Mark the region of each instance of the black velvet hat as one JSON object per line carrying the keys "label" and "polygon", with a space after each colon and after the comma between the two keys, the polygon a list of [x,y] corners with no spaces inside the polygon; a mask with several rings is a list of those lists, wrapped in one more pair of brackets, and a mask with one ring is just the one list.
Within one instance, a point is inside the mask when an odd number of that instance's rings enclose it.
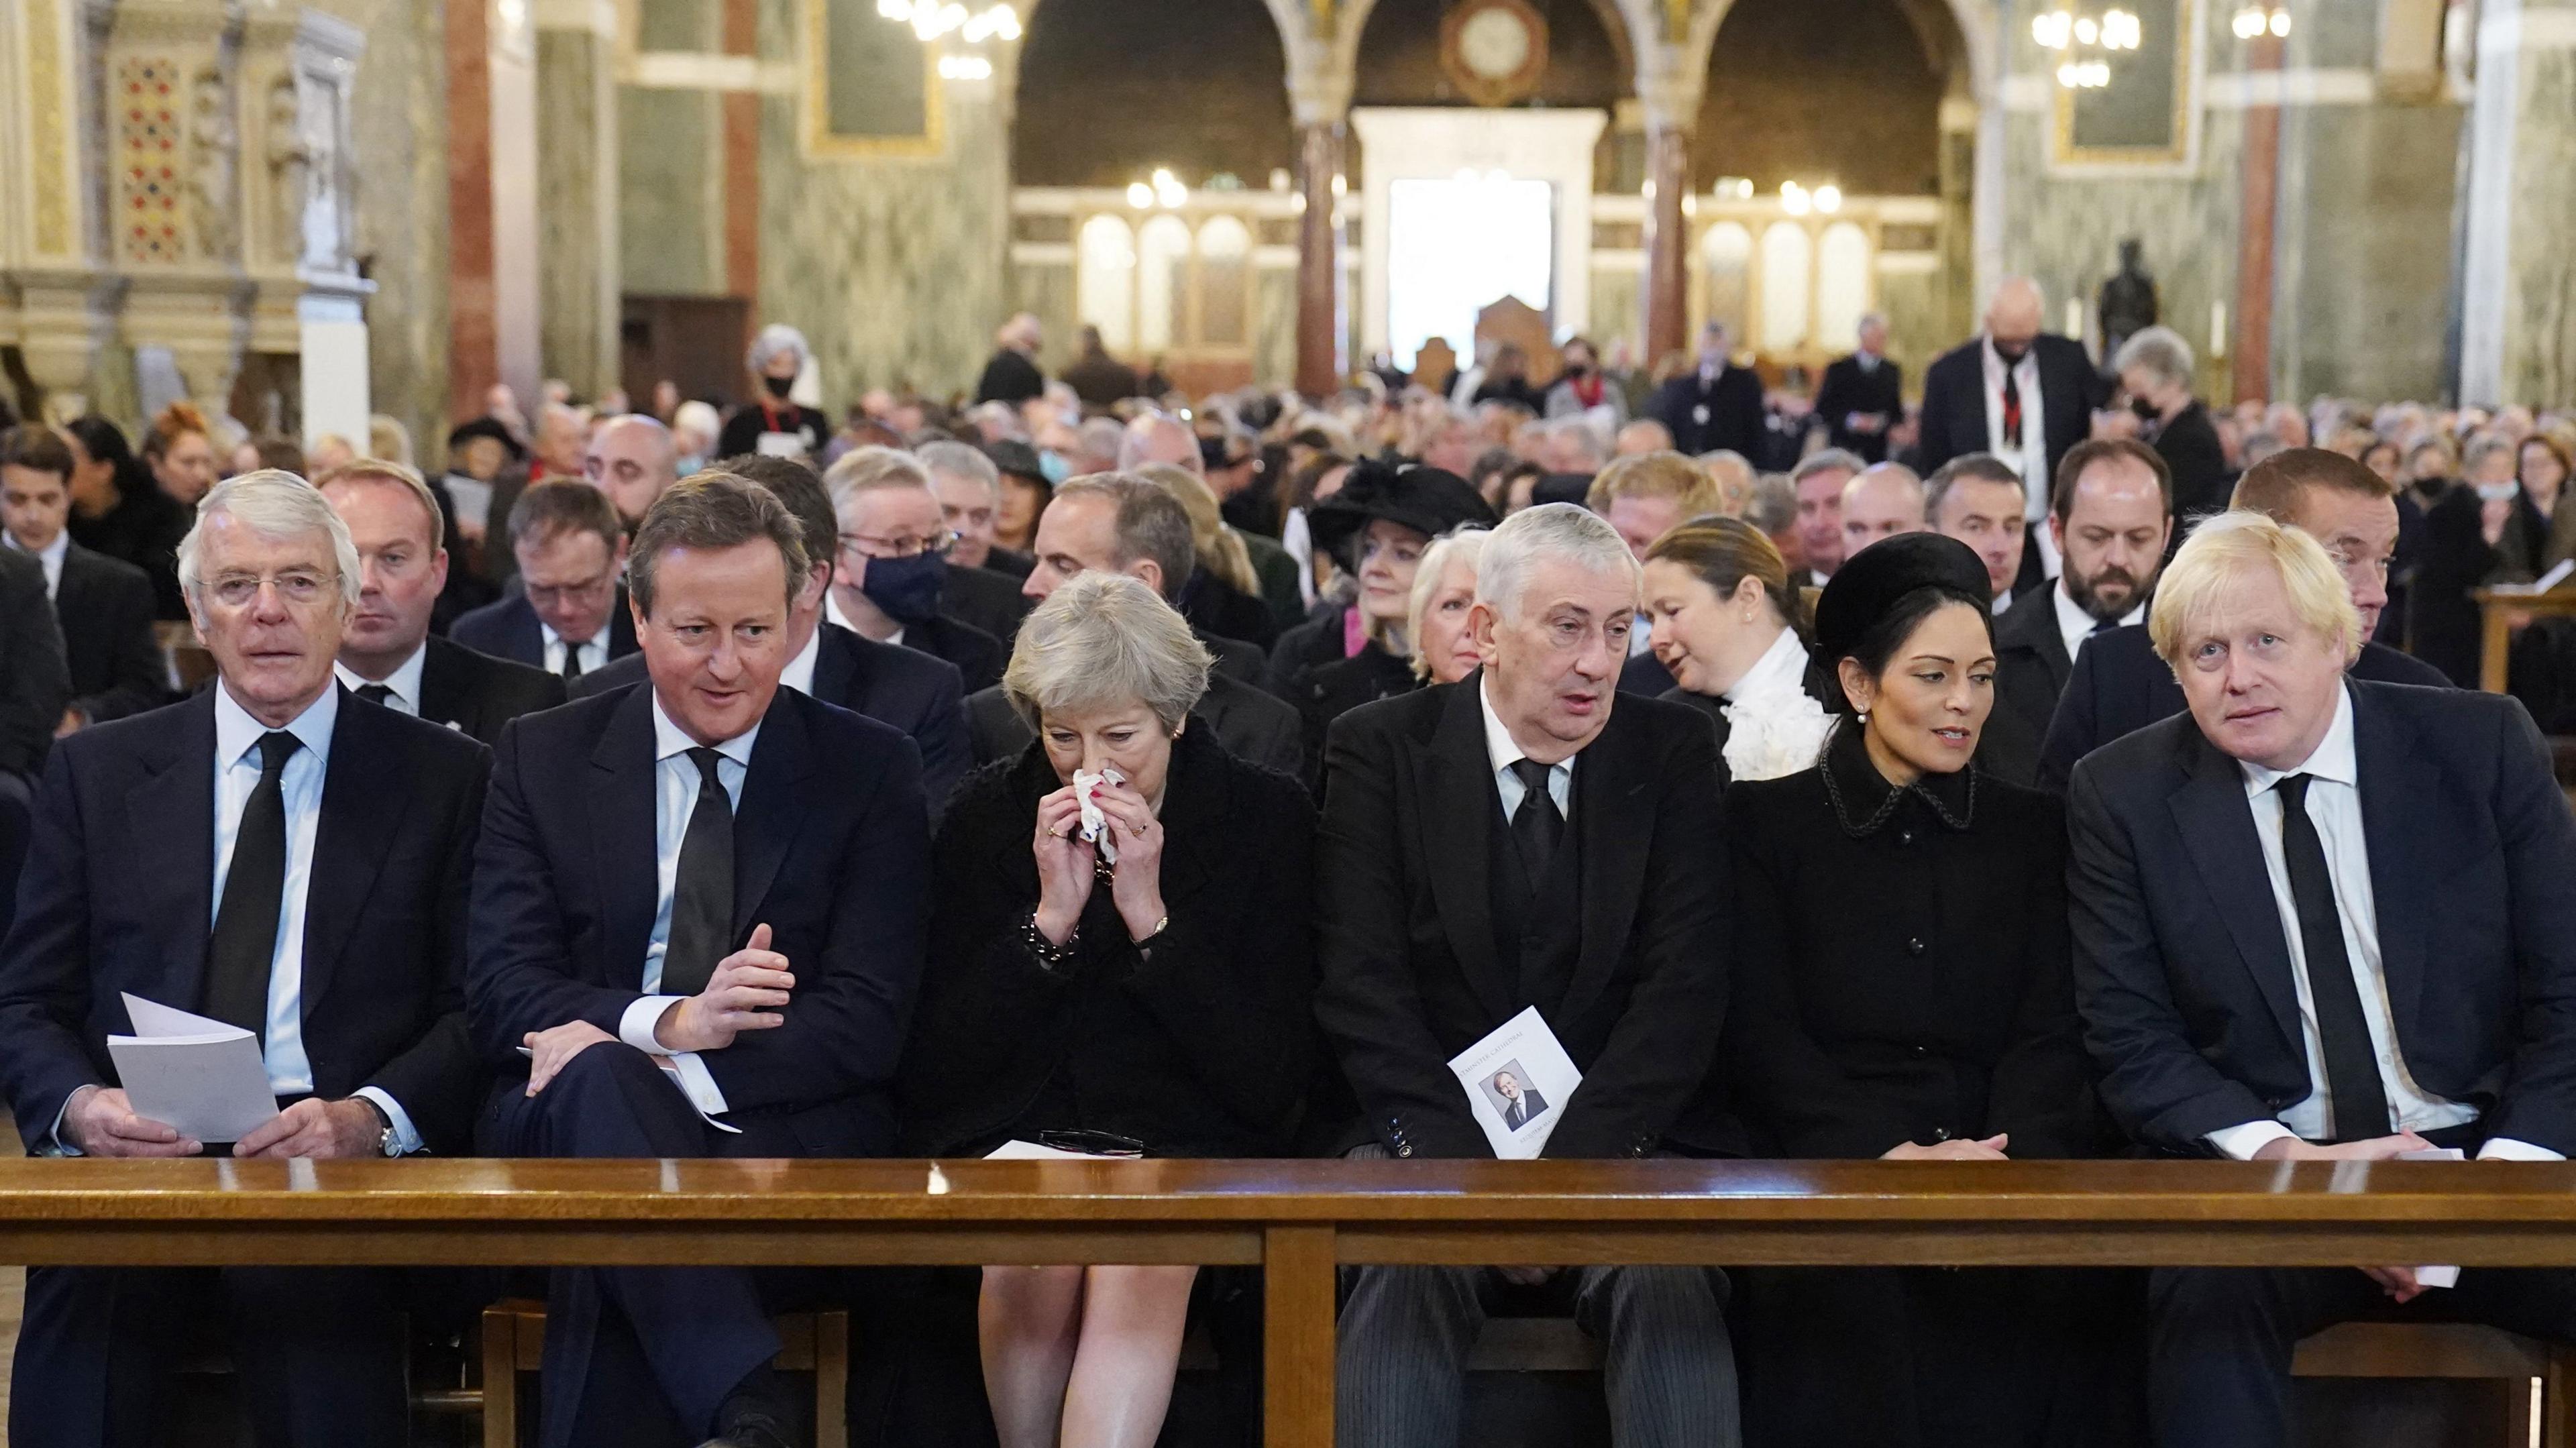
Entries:
{"label": "black velvet hat", "polygon": [[1974,600],[1988,597],[1992,589],[1982,561],[1967,545],[1937,533],[1919,532],[1894,535],[1873,543],[1848,557],[1825,585],[1815,611],[1815,638],[1820,658],[1829,663],[1845,656],[1909,594],[1928,587],[1948,589]]}
{"label": "black velvet hat", "polygon": [[1308,520],[1316,549],[1333,553],[1371,521],[1387,520],[1434,538],[1466,523],[1491,527],[1496,521],[1492,509],[1466,480],[1444,470],[1417,465],[1397,469],[1371,460],[1354,466],[1340,490],[1312,510]]}

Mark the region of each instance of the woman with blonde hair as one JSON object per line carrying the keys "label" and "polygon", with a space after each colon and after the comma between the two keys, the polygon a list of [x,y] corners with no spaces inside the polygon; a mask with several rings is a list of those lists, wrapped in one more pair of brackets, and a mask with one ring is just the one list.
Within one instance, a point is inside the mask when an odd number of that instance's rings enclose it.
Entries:
{"label": "woman with blonde hair", "polygon": [[1259,582],[1242,539],[1224,522],[1216,495],[1203,480],[1176,464],[1148,463],[1134,468],[1135,474],[1155,483],[1180,503],[1190,519],[1197,568],[1172,600],[1186,618],[1203,632],[1268,648],[1278,635],[1277,624],[1259,597]]}

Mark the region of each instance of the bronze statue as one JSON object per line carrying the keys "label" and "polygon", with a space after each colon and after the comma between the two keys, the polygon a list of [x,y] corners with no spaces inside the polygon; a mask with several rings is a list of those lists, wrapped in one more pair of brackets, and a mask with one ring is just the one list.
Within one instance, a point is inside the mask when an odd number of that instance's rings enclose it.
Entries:
{"label": "bronze statue", "polygon": [[2142,264],[2142,242],[2135,237],[2119,243],[2120,271],[2102,284],[2097,295],[2097,313],[2103,338],[2102,363],[2109,367],[2127,339],[2159,321],[2159,301],[2155,283]]}

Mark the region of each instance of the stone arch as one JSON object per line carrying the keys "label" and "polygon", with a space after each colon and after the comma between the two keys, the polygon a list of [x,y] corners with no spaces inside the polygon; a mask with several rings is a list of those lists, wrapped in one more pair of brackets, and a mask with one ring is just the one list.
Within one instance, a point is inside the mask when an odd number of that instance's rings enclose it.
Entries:
{"label": "stone arch", "polygon": [[[1938,62],[1947,61],[1955,74],[1965,73],[1967,98],[1982,107],[1996,102],[1992,40],[1995,14],[1991,0],[1920,0],[1920,5],[1945,7],[1956,27],[1957,46],[1931,44],[1939,28],[1927,24],[1916,3],[1899,3],[1926,42],[1926,53]],[[1711,64],[1714,44],[1722,24],[1739,0],[1711,0],[1692,17],[1678,65],[1684,75],[1704,79]]]}
{"label": "stone arch", "polygon": [[[1155,165],[1171,165],[1192,182],[1223,170],[1258,190],[1273,169],[1295,165],[1300,32],[1282,30],[1282,21],[1302,22],[1302,0],[1135,0],[1112,11],[1138,25],[1132,32],[1095,21],[1086,5],[1046,5],[1043,0],[1010,0],[1024,30],[993,77],[1011,122],[1011,178],[1014,185],[1122,186]],[[1206,123],[1187,127],[1177,122],[1195,113]]]}

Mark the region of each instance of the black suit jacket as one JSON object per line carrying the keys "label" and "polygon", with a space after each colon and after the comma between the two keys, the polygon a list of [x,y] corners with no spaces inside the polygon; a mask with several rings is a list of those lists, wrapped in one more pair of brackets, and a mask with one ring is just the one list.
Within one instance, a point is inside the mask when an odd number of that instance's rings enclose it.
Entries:
{"label": "black suit jacket", "polygon": [[[998,549],[991,554],[994,564],[983,567],[952,567],[947,570],[940,612],[989,635],[1007,647],[1015,640],[1018,626],[1035,604],[1020,591],[1027,572],[1026,560]],[[1003,564],[1010,559],[1019,559],[1023,570],[1014,577]]]}
{"label": "black suit jacket", "polygon": [[45,593],[41,564],[35,559],[0,546],[0,771],[30,776],[43,764],[71,693],[63,638]]}
{"label": "black suit jacket", "polygon": [[976,398],[977,403],[999,401],[1016,405],[1041,396],[1045,390],[1045,377],[1033,360],[1025,353],[1006,347],[998,350],[989,361],[980,378]]}
{"label": "black suit jacket", "polygon": [[[1981,335],[1942,355],[1926,370],[1920,416],[1920,470],[1927,475],[1960,455],[1996,450],[1988,434],[1983,358],[1986,341]],[[2038,365],[2047,465],[2051,479],[2068,450],[2089,436],[2093,412],[2107,403],[2111,390],[2078,340],[2044,333],[2032,342]]]}
{"label": "black suit jacket", "polygon": [[[0,1075],[26,1143],[44,1143],[74,1089],[117,1081],[104,1038],[133,1030],[118,993],[199,1010],[213,915],[215,696],[211,688],[169,707],[76,733],[57,747],[39,793],[36,839],[22,884],[20,917],[0,954]],[[302,1030],[317,1095],[336,1100],[372,1084],[399,1100],[433,1151],[460,1151],[467,1142],[482,1077],[464,1030],[462,982],[469,874],[491,754],[456,732],[361,702],[343,691],[332,736],[303,927]]]}
{"label": "black suit jacket", "polygon": [[140,568],[73,543],[67,546],[54,602],[71,681],[72,703],[91,723],[108,722],[156,707],[167,700],[166,666],[154,632],[154,600],[150,578]]}
{"label": "black suit jacket", "polygon": [[567,698],[562,679],[541,669],[485,655],[434,634],[426,640],[420,688],[420,717],[453,727],[487,745],[496,745],[504,726],[513,718],[561,705]]}
{"label": "black suit jacket", "polygon": [[[1211,671],[1207,691],[1190,713],[1240,759],[1293,776],[1302,773],[1302,721],[1297,708],[1248,684]],[[964,702],[975,765],[1018,756],[1035,739],[998,685],[970,695]]]}
{"label": "black suit jacket", "polygon": [[[923,960],[929,844],[917,753],[894,729],[782,687],[762,720],[735,816],[734,948],[763,922],[797,978],[784,1023],[702,1056],[735,1115],[786,1115],[847,1102],[850,1127],[818,1152],[879,1153],[893,1142],[892,1082]],[[650,687],[618,690],[514,722],[503,734],[476,858],[467,990],[474,1046],[499,1070],[525,1070],[516,1050],[525,1034],[583,1019],[614,1035],[624,1012],[638,997],[657,901],[654,729]]]}
{"label": "black suit jacket", "polygon": [[[2129,625],[2089,638],[2080,651],[2045,735],[2037,783],[2050,792],[2063,793],[2078,762],[2098,748],[2163,719],[2187,712],[2186,700],[2168,665],[2156,654],[2146,625]],[[2410,656],[2375,643],[2366,643],[2348,672],[2351,679],[2444,688],[2450,682],[2435,668]]]}
{"label": "black suit jacket", "polygon": [[1533,1088],[1524,1090],[1503,1113],[1505,1125],[1516,1132],[1536,1117],[1545,1113],[1548,1108],[1548,1102],[1542,1093]]}
{"label": "black suit jacket", "polygon": [[[813,681],[815,698],[887,725],[909,736],[919,750],[921,785],[934,816],[975,762],[967,735],[962,689],[956,667],[922,652],[871,640],[848,629],[826,622],[818,625],[821,638]],[[575,682],[572,698],[584,699],[646,681],[648,674],[641,654],[616,662]]]}
{"label": "black suit jacket", "polygon": [[970,693],[998,683],[1008,660],[1008,651],[994,635],[943,613],[921,623],[905,625],[901,646],[948,662],[960,672],[963,691]]}
{"label": "black suit jacket", "polygon": [[[2476,1106],[2481,1130],[2576,1155],[2576,1012],[2576,890],[2576,819],[2552,776],[2546,746],[2523,707],[2504,696],[2353,681],[2348,684],[2378,939],[2398,1049],[2411,1076],[2435,1096]],[[2184,715],[2116,741],[2077,767],[2069,798],[2069,877],[2078,997],[2107,1106],[2137,1140],[2169,1151],[2205,1154],[2207,1133],[2271,1117],[2313,1091],[2302,1040],[2293,963],[2240,769]]]}
{"label": "black suit jacket", "polygon": [[[448,633],[451,640],[486,655],[542,669],[546,660],[541,621],[524,593],[513,591],[506,597],[459,617]],[[638,647],[627,592],[620,583],[610,617],[608,657],[611,661],[633,654]]]}
{"label": "black suit jacket", "polygon": [[[1696,369],[1664,384],[1650,397],[1645,415],[1664,424],[1673,436],[1677,450],[1692,456],[1720,449],[1733,450],[1749,458],[1758,458],[1765,433],[1763,390],[1759,378],[1750,370],[1729,365],[1712,381],[1704,384]],[[1700,421],[1700,409],[1706,407],[1706,421]]]}
{"label": "black suit jacket", "polygon": [[2003,735],[2011,745],[2002,772],[2011,783],[2027,787],[2037,783],[2040,758],[2057,706],[2075,667],[2057,622],[2054,582],[2021,594],[1994,624],[1997,666],[1994,707],[1987,726],[1989,735]]}
{"label": "black suit jacket", "polygon": [[2196,520],[2227,509],[2232,485],[2222,442],[2204,405],[2196,399],[2159,430],[2152,445],[2172,473],[2174,517],[2185,520]]}
{"label": "black suit jacket", "polygon": [[[1489,1157],[1492,1151],[1447,1061],[1530,1005],[1496,949],[1488,841],[1506,828],[1486,747],[1478,677],[1365,706],[1339,719],[1329,735],[1323,823],[1318,853],[1319,1020],[1355,1091],[1366,1131],[1398,1156]],[[1652,1153],[1667,1136],[1701,1137],[1684,1116],[1705,1085],[1727,1002],[1726,929],[1714,748],[1706,721],[1682,706],[1622,695],[1600,735],[1577,757],[1569,832],[1581,850],[1581,949],[1569,991],[1547,1022],[1586,1079],[1563,1109],[1545,1154],[1563,1158],[1624,1158]]]}
{"label": "black suit jacket", "polygon": [[1864,371],[1856,353],[1828,364],[1814,402],[1814,413],[1824,420],[1832,446],[1849,450],[1873,463],[1886,460],[1887,428],[1874,433],[1854,432],[1845,425],[1852,414],[1881,414],[1890,428],[1902,420],[1901,369],[1894,361],[1882,358],[1875,368]]}

